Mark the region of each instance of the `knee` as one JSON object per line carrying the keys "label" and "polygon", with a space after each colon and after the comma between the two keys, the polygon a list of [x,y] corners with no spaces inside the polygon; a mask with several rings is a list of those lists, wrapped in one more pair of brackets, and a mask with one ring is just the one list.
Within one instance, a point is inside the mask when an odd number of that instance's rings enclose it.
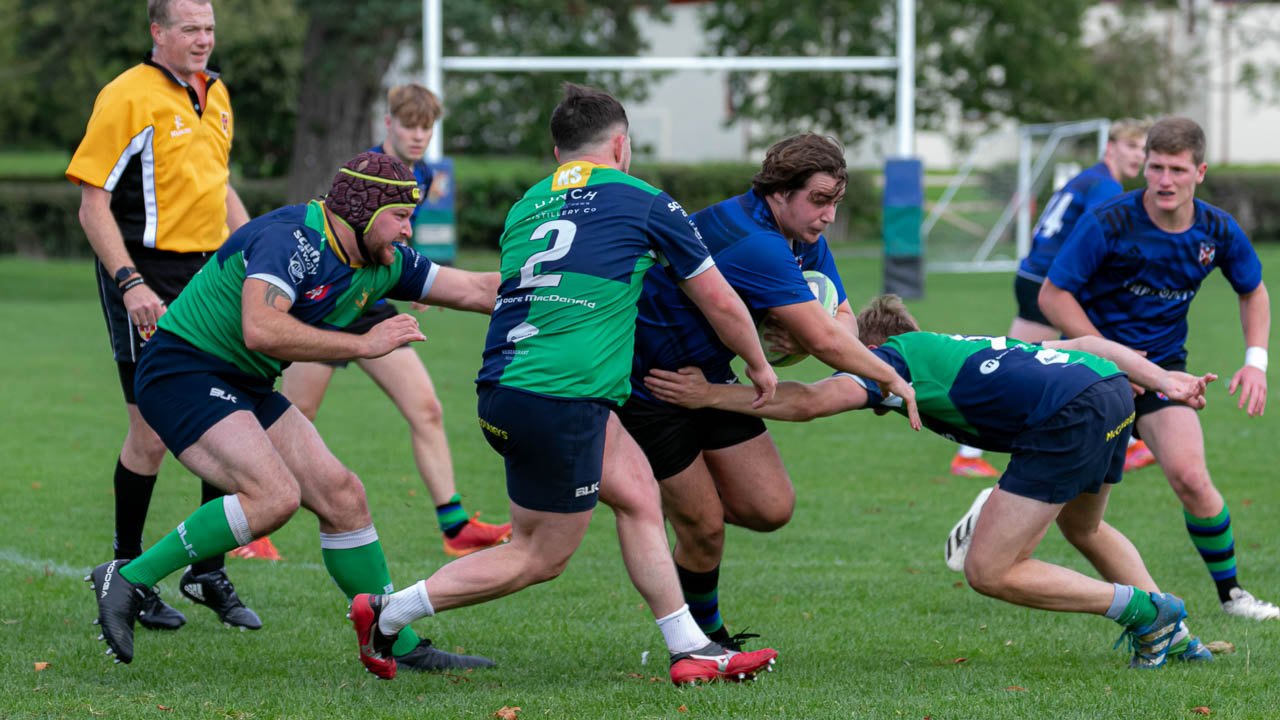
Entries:
{"label": "knee", "polygon": [[1197,496],[1203,494],[1212,492],[1213,488],[1207,469],[1203,463],[1188,462],[1176,464],[1166,469],[1166,476],[1171,486],[1180,496],[1185,495]]}
{"label": "knee", "polygon": [[417,402],[406,415],[406,419],[415,432],[419,432],[425,429],[443,427],[443,408],[437,396],[429,392],[426,397]]}
{"label": "knee", "polygon": [[984,564],[971,553],[966,558],[964,570],[966,581],[978,593],[991,597],[1002,597],[1004,588],[1003,575],[989,566]]}
{"label": "knee", "polygon": [[767,503],[750,506],[742,511],[734,511],[732,519],[735,524],[757,532],[771,532],[779,529],[786,525],[792,518],[795,506],[795,492],[789,486],[786,493],[778,496],[771,497]]}
{"label": "knee", "polygon": [[268,526],[267,533],[282,526],[295,514],[301,505],[301,493],[298,484],[290,478],[289,482],[279,483],[267,497],[264,508]]}
{"label": "knee", "polygon": [[719,558],[723,550],[725,535],[725,526],[722,518],[709,515],[705,517],[693,518],[670,519],[680,544],[683,548],[697,554]]}
{"label": "knee", "polygon": [[524,579],[523,586],[531,585],[549,581],[554,579],[564,572],[573,553],[556,553],[536,552],[526,554],[525,570],[522,574]]}

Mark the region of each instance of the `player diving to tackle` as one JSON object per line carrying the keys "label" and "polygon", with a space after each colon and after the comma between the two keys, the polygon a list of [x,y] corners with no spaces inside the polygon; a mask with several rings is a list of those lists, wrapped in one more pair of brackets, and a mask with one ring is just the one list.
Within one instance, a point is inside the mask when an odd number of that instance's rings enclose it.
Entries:
{"label": "player diving to tackle", "polygon": [[[979,518],[965,565],[966,579],[977,592],[1012,603],[1041,609],[1103,615],[1120,623],[1133,651],[1130,667],[1159,667],[1170,655],[1183,660],[1210,660],[1212,654],[1184,627],[1185,609],[1182,599],[1159,591],[1136,548],[1119,531],[1102,520],[1111,486],[1120,480],[1134,413],[1131,382],[1202,408],[1205,385],[1217,377],[1164,370],[1118,344],[1094,336],[1033,345],[1002,337],[964,337],[922,332],[901,301],[892,295],[877,298],[857,316],[860,339],[913,385],[923,424],[950,439],[989,450],[1012,453],[1010,463]],[[709,384],[695,367],[674,372],[654,370],[646,384],[658,398],[688,407],[711,407],[781,420],[804,421],[855,409],[902,410],[900,397],[882,395],[875,384],[843,372],[815,383],[781,382],[773,401],[756,408],[750,388]],[[1107,582],[1030,557],[1049,526],[1054,522]]]}

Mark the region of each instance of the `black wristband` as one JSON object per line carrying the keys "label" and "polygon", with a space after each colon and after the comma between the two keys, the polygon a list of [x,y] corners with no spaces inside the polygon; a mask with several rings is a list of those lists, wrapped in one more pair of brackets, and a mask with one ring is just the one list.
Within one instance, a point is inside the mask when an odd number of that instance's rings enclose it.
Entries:
{"label": "black wristband", "polygon": [[120,287],[120,291],[123,293],[136,286],[145,284],[145,278],[139,276],[129,281]]}

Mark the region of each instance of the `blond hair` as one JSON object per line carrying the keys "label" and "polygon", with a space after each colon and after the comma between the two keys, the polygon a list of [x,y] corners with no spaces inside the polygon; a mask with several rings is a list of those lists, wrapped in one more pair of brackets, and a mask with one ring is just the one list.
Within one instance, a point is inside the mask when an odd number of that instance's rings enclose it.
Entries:
{"label": "blond hair", "polygon": [[418,84],[409,84],[389,89],[387,95],[388,113],[404,127],[417,127],[432,128],[443,112],[439,99],[433,92]]}
{"label": "blond hair", "polygon": [[883,345],[889,337],[900,334],[919,331],[919,325],[907,309],[901,298],[895,294],[883,294],[872,299],[857,315],[859,338],[864,345],[871,346]]}
{"label": "blond hair", "polygon": [[1108,141],[1141,140],[1148,134],[1151,124],[1147,121],[1131,118],[1125,118],[1111,122],[1108,134]]}

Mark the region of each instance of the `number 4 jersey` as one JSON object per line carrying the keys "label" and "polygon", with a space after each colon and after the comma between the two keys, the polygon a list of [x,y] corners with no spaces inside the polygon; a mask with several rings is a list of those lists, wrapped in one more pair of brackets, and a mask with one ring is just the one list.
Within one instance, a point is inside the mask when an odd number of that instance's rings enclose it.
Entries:
{"label": "number 4 jersey", "polygon": [[496,384],[552,397],[601,400],[620,405],[630,394],[629,376],[634,345],[636,305],[645,271],[656,263],[665,266],[680,280],[695,277],[714,264],[697,230],[684,211],[669,195],[614,168],[579,161],[566,163],[528,191],[509,213],[501,241],[501,284],[489,328],[478,384]]}

